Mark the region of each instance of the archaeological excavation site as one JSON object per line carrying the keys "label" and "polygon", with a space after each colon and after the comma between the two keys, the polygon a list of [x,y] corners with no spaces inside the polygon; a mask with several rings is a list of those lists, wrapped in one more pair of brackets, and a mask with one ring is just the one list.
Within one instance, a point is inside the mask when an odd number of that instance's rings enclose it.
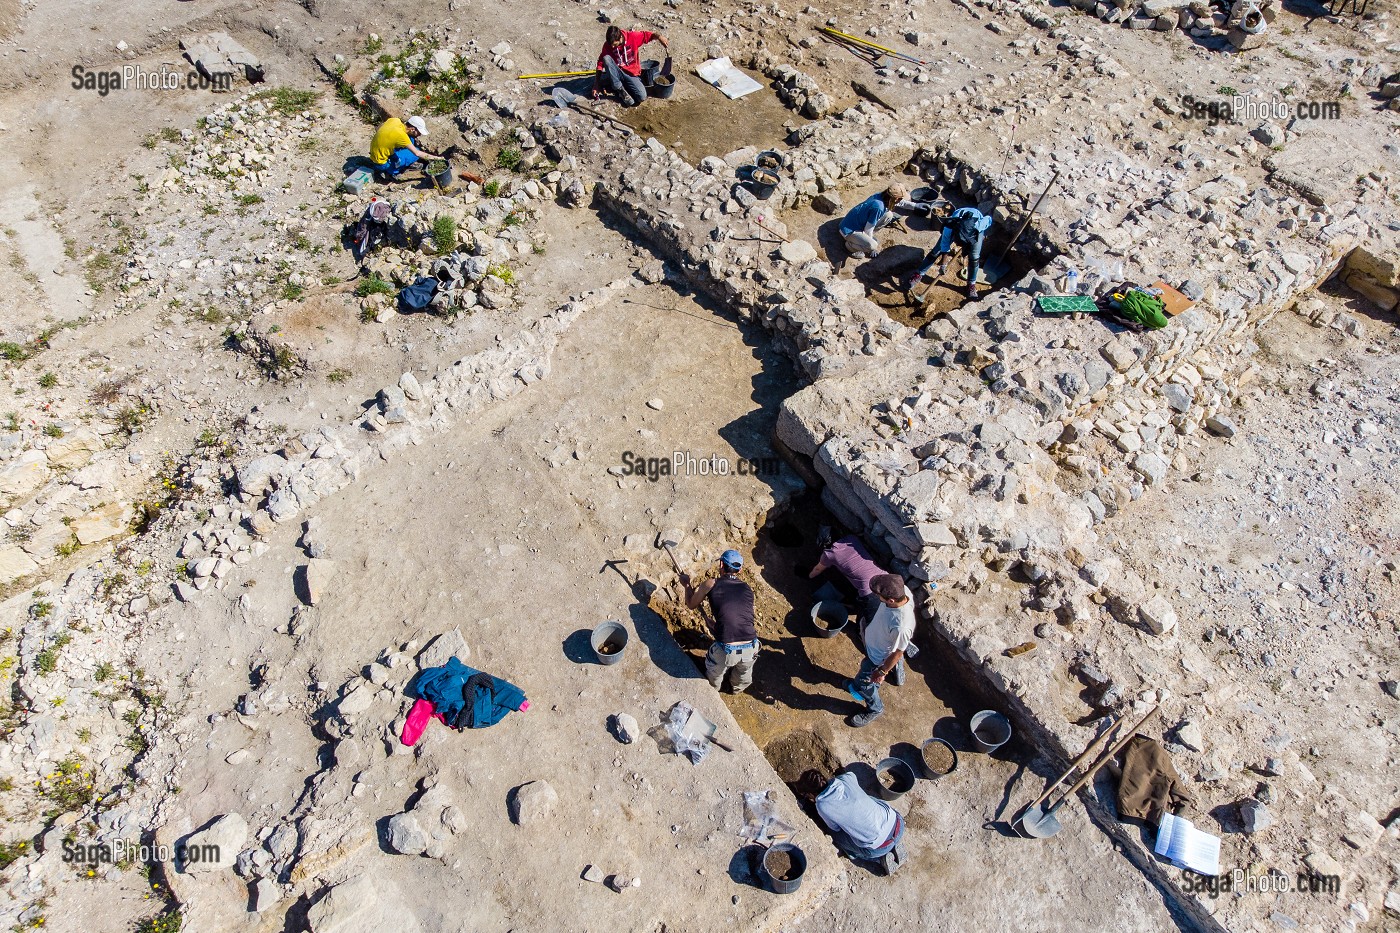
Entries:
{"label": "archaeological excavation site", "polygon": [[572,0],[0,0],[0,743],[0,930],[70,933],[887,933],[1400,931],[1400,36],[1394,0],[673,0],[605,6]]}

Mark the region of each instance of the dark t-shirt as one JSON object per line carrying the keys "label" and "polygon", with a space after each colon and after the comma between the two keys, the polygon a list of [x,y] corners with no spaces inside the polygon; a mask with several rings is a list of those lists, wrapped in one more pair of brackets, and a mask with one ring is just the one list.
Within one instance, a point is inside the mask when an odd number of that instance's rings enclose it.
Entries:
{"label": "dark t-shirt", "polygon": [[716,580],[707,597],[716,622],[717,629],[716,636],[721,642],[734,644],[753,641],[756,636],[754,621],[754,594],[749,585],[736,576],[722,576]]}

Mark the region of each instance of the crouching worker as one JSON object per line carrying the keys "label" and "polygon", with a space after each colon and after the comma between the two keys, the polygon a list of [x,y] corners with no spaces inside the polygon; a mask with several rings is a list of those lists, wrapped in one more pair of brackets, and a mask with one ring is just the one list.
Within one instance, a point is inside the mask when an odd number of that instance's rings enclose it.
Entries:
{"label": "crouching worker", "polygon": [[751,588],[739,576],[743,558],[736,550],[726,550],[720,557],[721,575],[692,588],[690,575],[682,574],[680,579],[685,589],[685,605],[694,611],[708,597],[715,624],[710,631],[715,640],[706,656],[706,677],[716,690],[721,690],[727,673],[732,671],[731,689],[735,694],[744,692],[752,683],[754,662],[759,648],[754,622],[755,597]]}
{"label": "crouching worker", "polygon": [[968,298],[976,298],[976,283],[979,272],[981,255],[985,234],[992,224],[992,218],[973,207],[965,207],[953,211],[946,217],[938,246],[928,252],[922,265],[905,282],[906,292],[921,281],[939,259],[939,276],[946,272],[948,259],[955,241],[967,254],[966,283],[966,294]]}
{"label": "crouching worker", "polygon": [[872,196],[854,207],[842,220],[839,227],[847,250],[854,258],[862,259],[878,255],[880,247],[875,234],[884,227],[894,222],[898,217],[893,210],[895,206],[908,197],[908,191],[903,185],[893,184],[883,192]]}
{"label": "crouching worker", "polygon": [[370,157],[377,178],[381,181],[395,178],[405,169],[418,162],[444,158],[443,157],[420,149],[415,145],[416,141],[425,138],[427,133],[426,123],[421,116],[412,116],[406,122],[392,116],[377,128],[370,147]]}
{"label": "crouching worker", "polygon": [[864,792],[853,773],[844,772],[829,780],[818,769],[809,769],[802,774],[795,788],[798,796],[814,805],[823,822],[831,829],[834,841],[839,850],[853,860],[871,861],[880,865],[886,875],[891,874],[906,860],[902,842],[904,826],[901,816],[887,803],[872,797]]}
{"label": "crouching worker", "polygon": [[661,34],[644,31],[629,31],[613,25],[607,28],[604,47],[597,61],[593,97],[597,98],[607,89],[617,94],[626,108],[636,106],[648,98],[641,76],[640,48],[653,40],[669,50],[668,42]]}

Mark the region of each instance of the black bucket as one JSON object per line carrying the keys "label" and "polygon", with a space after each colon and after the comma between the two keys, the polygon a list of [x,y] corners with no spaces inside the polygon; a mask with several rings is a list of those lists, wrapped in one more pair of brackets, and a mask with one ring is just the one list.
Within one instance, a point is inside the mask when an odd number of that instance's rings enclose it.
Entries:
{"label": "black bucket", "polygon": [[876,782],[877,792],[885,801],[896,800],[914,787],[916,779],[913,769],[902,759],[892,757],[881,760],[876,768]]}
{"label": "black bucket", "polygon": [[660,72],[661,67],[661,63],[655,60],[644,60],[642,63],[640,76],[644,87],[649,89],[653,86],[656,79]]}
{"label": "black bucket", "polygon": [[779,173],[771,169],[754,166],[749,166],[747,174],[747,184],[754,195],[761,200],[771,197],[780,181]]}
{"label": "black bucket", "polygon": [[[760,865],[761,875],[775,893],[784,894],[795,892],[799,888],[807,866],[807,860],[802,850],[791,843],[777,843],[764,852]],[[785,854],[789,860],[788,878],[783,879],[776,877],[773,870],[773,862],[779,853]]]}
{"label": "black bucket", "polygon": [[653,83],[648,88],[649,97],[662,100],[669,99],[675,91],[675,81],[674,77],[666,75],[657,75]]}
{"label": "black bucket", "polygon": [[838,600],[826,600],[815,604],[811,611],[811,616],[815,630],[818,636],[824,638],[830,638],[842,631],[848,623],[850,614],[846,606]]}
{"label": "black bucket", "polygon": [[453,170],[450,161],[447,161],[443,171],[437,174],[430,176],[435,186],[441,189],[447,189],[451,187],[453,183]]}

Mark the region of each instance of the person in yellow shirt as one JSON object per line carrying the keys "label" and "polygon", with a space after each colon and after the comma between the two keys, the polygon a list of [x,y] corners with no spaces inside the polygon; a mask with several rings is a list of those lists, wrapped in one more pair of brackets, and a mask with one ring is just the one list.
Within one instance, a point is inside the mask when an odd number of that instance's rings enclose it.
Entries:
{"label": "person in yellow shirt", "polygon": [[426,122],[419,116],[412,116],[406,122],[391,116],[377,130],[370,146],[370,157],[376,176],[382,180],[395,178],[405,169],[419,161],[427,161],[444,157],[419,149],[414,143],[427,136]]}

